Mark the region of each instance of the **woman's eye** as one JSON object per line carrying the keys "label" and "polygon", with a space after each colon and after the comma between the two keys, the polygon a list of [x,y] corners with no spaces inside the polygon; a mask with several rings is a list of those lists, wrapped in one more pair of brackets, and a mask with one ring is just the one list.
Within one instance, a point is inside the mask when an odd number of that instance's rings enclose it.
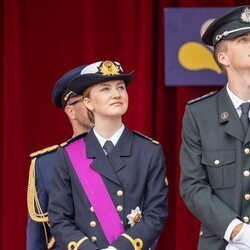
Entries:
{"label": "woman's eye", "polygon": [[122,90],[126,89],[125,88],[125,86],[119,86],[118,88]]}
{"label": "woman's eye", "polygon": [[110,89],[107,87],[105,87],[100,90],[102,91],[108,91]]}

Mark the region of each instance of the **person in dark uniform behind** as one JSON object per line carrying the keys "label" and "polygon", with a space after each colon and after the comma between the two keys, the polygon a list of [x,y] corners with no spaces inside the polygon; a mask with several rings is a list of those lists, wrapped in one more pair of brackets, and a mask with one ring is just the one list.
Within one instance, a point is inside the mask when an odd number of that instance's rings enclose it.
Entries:
{"label": "person in dark uniform behind", "polygon": [[221,17],[216,19],[207,29],[202,38],[204,43],[214,47],[214,56],[215,60],[228,77],[228,83],[221,91],[212,93],[192,101],[187,104],[183,119],[182,142],[180,153],[181,174],[180,191],[185,203],[190,210],[201,222],[201,228],[198,248],[202,250],[223,250],[250,249],[250,147],[249,111],[250,93],[250,5],[234,8]]}
{"label": "person in dark uniform behind", "polygon": [[110,61],[100,61],[84,67],[78,77],[71,81],[68,88],[78,95],[83,95],[84,103],[87,108],[90,120],[95,123],[95,127],[83,137],[58,150],[56,159],[49,203],[49,217],[52,233],[59,245],[63,249],[95,250],[100,249],[118,250],[149,249],[157,239],[163,228],[168,211],[167,202],[168,188],[166,184],[166,167],[163,153],[159,143],[137,132],[131,131],[122,123],[122,116],[128,109],[128,98],[126,87],[130,82],[135,72],[125,74],[118,62]]}
{"label": "person in dark uniform behind", "polygon": [[[58,145],[54,145],[31,154],[31,163],[29,176],[28,193],[27,202],[28,200],[28,209],[29,215],[27,229],[27,250],[60,249],[56,246],[54,238],[51,237],[50,226],[48,220],[47,210],[50,190],[52,170]],[[67,87],[69,83],[74,77],[78,76],[83,66],[71,70],[60,78],[55,85],[52,94],[52,100],[55,106],[64,110],[72,126],[73,132],[73,139],[90,129],[92,125],[88,118],[86,109],[83,103],[82,95],[81,97],[72,93]]]}

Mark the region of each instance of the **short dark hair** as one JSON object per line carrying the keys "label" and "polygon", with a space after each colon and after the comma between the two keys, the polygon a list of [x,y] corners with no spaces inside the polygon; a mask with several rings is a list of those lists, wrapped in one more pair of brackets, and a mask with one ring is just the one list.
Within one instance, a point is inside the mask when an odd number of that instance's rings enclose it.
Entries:
{"label": "short dark hair", "polygon": [[218,54],[221,52],[227,52],[228,47],[227,46],[227,42],[224,40],[222,40],[216,44],[214,48],[213,55],[214,59],[216,63],[225,75],[226,74],[227,74],[225,67],[225,66],[218,61]]}

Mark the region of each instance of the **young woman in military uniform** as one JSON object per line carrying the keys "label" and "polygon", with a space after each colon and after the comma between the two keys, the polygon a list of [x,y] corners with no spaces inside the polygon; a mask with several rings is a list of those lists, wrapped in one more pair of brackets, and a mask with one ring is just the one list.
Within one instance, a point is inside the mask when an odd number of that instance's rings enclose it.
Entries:
{"label": "young woman in military uniform", "polygon": [[125,74],[118,62],[108,61],[101,61],[89,65],[82,70],[81,74],[70,82],[69,89],[74,93],[83,95],[83,101],[95,126],[87,135],[68,146],[58,151],[58,156],[56,161],[49,206],[49,216],[52,232],[58,243],[64,249],[77,249],[88,250],[105,249],[116,250],[149,249],[154,244],[163,228],[168,211],[167,202],[168,188],[165,181],[166,169],[163,152],[159,143],[136,132],[130,131],[122,122],[122,116],[128,109],[128,98],[126,87],[130,82],[134,73]]}

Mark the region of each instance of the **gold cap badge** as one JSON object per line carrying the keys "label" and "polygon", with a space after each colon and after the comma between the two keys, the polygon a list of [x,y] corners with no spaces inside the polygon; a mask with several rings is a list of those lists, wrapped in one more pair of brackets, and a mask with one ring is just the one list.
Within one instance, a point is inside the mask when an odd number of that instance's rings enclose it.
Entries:
{"label": "gold cap badge", "polygon": [[122,72],[121,71],[120,65],[118,65],[111,61],[104,61],[104,63],[103,61],[99,67],[98,66],[99,73],[101,73],[103,75],[118,75]]}

